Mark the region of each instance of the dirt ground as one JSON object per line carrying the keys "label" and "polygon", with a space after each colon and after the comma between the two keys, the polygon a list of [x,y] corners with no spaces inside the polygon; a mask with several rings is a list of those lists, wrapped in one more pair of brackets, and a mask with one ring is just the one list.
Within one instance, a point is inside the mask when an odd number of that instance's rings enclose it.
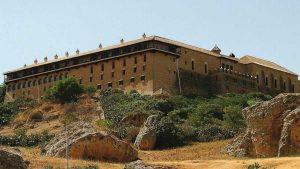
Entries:
{"label": "dirt ground", "polygon": [[[219,141],[207,143],[193,143],[189,145],[179,148],[166,150],[156,151],[139,151],[139,157],[147,164],[153,164],[166,166],[170,166],[174,167],[178,169],[247,169],[247,165],[248,166],[257,162],[262,166],[268,169],[300,169],[300,157],[292,157],[270,158],[257,159],[243,158],[237,158],[229,156],[223,152],[223,147],[228,144],[229,140],[224,141]],[[42,169],[48,164],[50,164],[56,168],[60,167],[63,168],[66,166],[66,160],[62,158],[44,157],[40,155],[40,149],[37,147],[33,148],[19,148],[23,154],[25,159],[30,161],[30,169]],[[96,165],[100,167],[100,169],[123,169],[124,164],[120,163],[116,163],[100,162],[93,161],[77,160],[72,159],[68,162],[70,167],[75,166],[79,166]]]}

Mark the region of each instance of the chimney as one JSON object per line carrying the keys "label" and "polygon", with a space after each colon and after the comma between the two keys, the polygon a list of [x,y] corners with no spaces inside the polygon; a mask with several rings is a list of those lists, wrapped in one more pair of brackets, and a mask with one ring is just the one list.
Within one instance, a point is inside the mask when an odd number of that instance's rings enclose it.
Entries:
{"label": "chimney", "polygon": [[58,59],[58,55],[56,54],[54,57],[54,59]]}
{"label": "chimney", "polygon": [[79,54],[80,52],[78,48],[76,51],[76,54]]}
{"label": "chimney", "polygon": [[34,61],[34,64],[37,64],[38,62],[38,60],[36,58]]}
{"label": "chimney", "polygon": [[144,32],[142,36],[145,40],[146,37],[146,34]]}
{"label": "chimney", "polygon": [[99,49],[102,49],[102,44],[100,42],[99,47]]}
{"label": "chimney", "polygon": [[235,58],[235,54],[231,53],[230,52],[229,57],[231,57]]}
{"label": "chimney", "polygon": [[120,41],[120,43],[124,43],[124,39],[122,38]]}
{"label": "chimney", "polygon": [[69,55],[69,53],[67,52],[65,52],[65,56],[68,57]]}
{"label": "chimney", "polygon": [[214,48],[210,51],[217,54],[221,54],[221,49],[215,44]]}
{"label": "chimney", "polygon": [[48,60],[47,55],[45,58],[44,56],[44,61],[47,62]]}

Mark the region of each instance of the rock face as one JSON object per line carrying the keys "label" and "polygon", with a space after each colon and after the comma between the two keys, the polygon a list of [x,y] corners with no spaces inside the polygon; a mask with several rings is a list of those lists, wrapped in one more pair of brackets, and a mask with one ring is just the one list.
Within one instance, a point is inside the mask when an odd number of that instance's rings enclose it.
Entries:
{"label": "rock face", "polygon": [[268,157],[275,156],[282,156],[287,155],[293,153],[300,153],[300,94],[281,94],[269,101],[263,102],[247,108],[243,110],[243,114],[246,119],[248,128],[247,128],[246,132],[237,137],[225,150],[230,154],[238,156]]}
{"label": "rock face", "polygon": [[132,162],[125,165],[124,169],[176,169],[172,167],[158,166],[151,166],[147,165],[147,166],[142,162],[144,161],[138,160],[133,162]]}
{"label": "rock face", "polygon": [[[127,162],[132,161],[137,159],[137,152],[131,145],[126,142],[121,140],[116,137],[105,132],[96,132],[89,123],[83,122],[77,122],[68,126],[68,155],[73,158],[80,159],[99,160],[103,160],[121,162]],[[59,133],[43,148],[42,153],[48,156],[54,156],[65,157],[66,151],[66,131],[64,130]]]}
{"label": "rock face", "polygon": [[18,149],[8,148],[0,147],[0,168],[6,169],[27,169],[28,167],[28,162],[23,160],[23,159],[19,150]]}
{"label": "rock face", "polygon": [[158,123],[158,116],[156,115],[152,115],[148,117],[144,125],[140,130],[138,135],[137,136],[134,144],[138,149],[145,150],[149,150],[154,149],[155,144],[157,136],[156,133],[156,126]]}

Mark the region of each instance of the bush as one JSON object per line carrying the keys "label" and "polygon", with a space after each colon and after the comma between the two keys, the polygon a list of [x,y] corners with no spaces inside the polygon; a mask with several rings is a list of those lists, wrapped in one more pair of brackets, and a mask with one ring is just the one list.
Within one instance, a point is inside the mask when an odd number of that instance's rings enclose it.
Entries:
{"label": "bush", "polygon": [[238,131],[246,127],[246,123],[244,118],[242,114],[242,108],[238,106],[229,106],[224,108],[224,122],[226,126],[227,126],[234,131]]}
{"label": "bush", "polygon": [[253,164],[248,166],[247,169],[266,169],[266,167],[261,167],[258,162],[256,162]]}
{"label": "bush", "polygon": [[232,138],[233,138],[235,133],[231,131],[227,130],[220,126],[207,126],[209,127],[199,128],[195,133],[195,138],[197,141],[204,142],[219,140],[227,139]]}
{"label": "bush", "polygon": [[57,101],[61,103],[67,103],[77,101],[78,96],[84,92],[84,89],[82,85],[78,84],[78,83],[75,78],[68,78],[58,82],[52,87],[46,91],[45,95],[45,99],[51,100],[53,101]]}
{"label": "bush", "polygon": [[41,121],[43,119],[43,115],[42,112],[38,111],[36,112],[34,112],[30,113],[29,118],[30,120],[35,121]]}
{"label": "bush", "polygon": [[163,117],[158,124],[156,129],[157,133],[156,148],[169,148],[179,146],[184,144],[184,136],[182,130],[176,126],[176,125],[171,119],[167,117]]}
{"label": "bush", "polygon": [[90,96],[91,96],[97,91],[95,87],[91,86],[88,86],[84,88],[85,93]]}
{"label": "bush", "polygon": [[4,102],[6,92],[6,88],[5,85],[0,85],[0,103]]}

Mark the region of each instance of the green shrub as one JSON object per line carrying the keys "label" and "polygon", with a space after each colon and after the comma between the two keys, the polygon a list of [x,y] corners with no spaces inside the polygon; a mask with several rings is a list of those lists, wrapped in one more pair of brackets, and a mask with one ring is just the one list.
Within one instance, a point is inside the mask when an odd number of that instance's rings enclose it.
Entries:
{"label": "green shrub", "polygon": [[155,105],[155,109],[156,109],[166,114],[167,113],[173,110],[174,110],[173,104],[169,101],[167,100],[161,100],[157,101]]}
{"label": "green shrub", "polygon": [[73,112],[69,112],[67,113],[66,113],[63,120],[63,124],[70,124],[74,122],[78,121],[78,119],[76,115],[77,114]]}
{"label": "green shrub", "polygon": [[34,112],[30,113],[29,119],[35,121],[41,121],[43,119],[43,115],[42,112],[38,111],[36,112]]}
{"label": "green shrub", "polygon": [[238,131],[246,127],[246,123],[244,118],[242,114],[242,108],[238,106],[229,106],[224,108],[224,121],[225,125],[226,125],[231,129],[235,131]]}
{"label": "green shrub", "polygon": [[261,167],[258,162],[256,162],[253,164],[248,166],[247,169],[266,169],[266,167]]}
{"label": "green shrub", "polygon": [[92,86],[88,86],[84,88],[85,93],[90,96],[91,96],[98,90],[94,87]]}
{"label": "green shrub", "polygon": [[0,85],[0,103],[4,102],[6,92],[6,88],[5,85]]}
{"label": "green shrub", "polygon": [[171,119],[167,117],[163,117],[157,126],[156,131],[157,133],[156,148],[169,148],[179,146],[184,144],[184,136],[182,130],[176,126],[176,125]]}
{"label": "green shrub", "polygon": [[58,82],[52,87],[46,91],[45,95],[45,99],[51,100],[53,101],[57,101],[61,103],[65,103],[77,101],[78,96],[84,92],[84,90],[83,86],[79,84],[76,80],[77,79],[70,77],[72,78],[67,78],[63,80]]}
{"label": "green shrub", "polygon": [[195,132],[195,138],[197,141],[204,142],[219,140],[227,139],[232,138],[233,138],[235,133],[220,126],[206,126],[208,127],[198,128]]}

